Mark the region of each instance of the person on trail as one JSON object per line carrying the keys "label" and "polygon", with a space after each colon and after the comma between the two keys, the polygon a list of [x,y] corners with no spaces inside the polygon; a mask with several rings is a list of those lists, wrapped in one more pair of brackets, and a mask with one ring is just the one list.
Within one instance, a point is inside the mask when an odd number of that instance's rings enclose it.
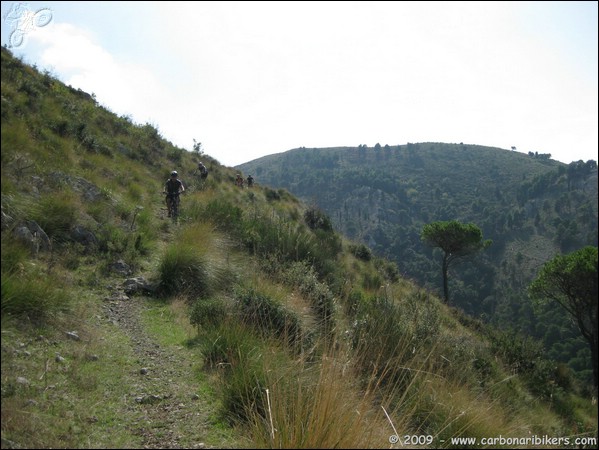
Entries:
{"label": "person on trail", "polygon": [[249,176],[248,174],[247,180],[247,184],[248,188],[251,188],[253,186],[253,182],[254,180],[251,174]]}
{"label": "person on trail", "polygon": [[206,179],[208,175],[208,170],[204,164],[200,161],[198,164],[198,170],[202,179]]}
{"label": "person on trail", "polygon": [[244,181],[240,173],[238,173],[236,179],[236,184],[237,186],[242,187],[244,186]]}
{"label": "person on trail", "polygon": [[170,178],[166,182],[164,188],[164,193],[166,196],[166,204],[168,213],[168,217],[171,217],[172,206],[172,202],[177,200],[176,197],[179,194],[185,191],[185,188],[183,183],[178,177],[177,171],[172,171]]}

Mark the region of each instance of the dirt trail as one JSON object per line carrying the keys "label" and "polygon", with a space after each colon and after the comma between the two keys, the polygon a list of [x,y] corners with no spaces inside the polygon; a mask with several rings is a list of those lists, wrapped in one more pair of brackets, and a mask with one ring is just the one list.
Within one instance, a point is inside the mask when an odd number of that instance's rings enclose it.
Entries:
{"label": "dirt trail", "polygon": [[151,336],[146,332],[140,318],[143,311],[147,304],[145,297],[135,296],[128,299],[124,297],[106,304],[106,312],[110,320],[130,337],[139,362],[138,379],[132,386],[133,391],[129,401],[130,409],[141,413],[141,418],[134,423],[132,432],[142,437],[143,448],[210,448],[204,442],[210,425],[205,401],[198,394],[198,384],[194,382],[193,364],[186,349],[174,347],[163,347]]}

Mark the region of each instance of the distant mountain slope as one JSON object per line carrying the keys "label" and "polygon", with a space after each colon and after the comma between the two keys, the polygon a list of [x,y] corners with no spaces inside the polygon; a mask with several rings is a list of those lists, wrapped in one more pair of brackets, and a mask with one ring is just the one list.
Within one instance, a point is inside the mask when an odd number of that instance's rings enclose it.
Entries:
{"label": "distant mountain slope", "polygon": [[[422,244],[419,237],[423,225],[430,222],[456,219],[463,222],[472,222],[481,228],[485,239],[493,239],[493,245],[473,262],[457,266],[451,275],[450,288],[453,303],[471,314],[479,315],[499,325],[508,325],[545,338],[549,345],[575,336],[570,325],[561,323],[559,336],[546,337],[546,329],[539,330],[525,291],[540,266],[559,252],[569,252],[586,245],[597,245],[597,168],[594,162],[577,162],[567,165],[550,159],[549,155],[527,154],[495,148],[463,144],[419,143],[398,146],[348,147],[317,149],[300,148],[250,161],[237,167],[246,174],[252,174],[258,183],[287,190],[305,200],[316,204],[331,216],[337,230],[370,246],[375,252],[396,262],[402,274],[436,291],[440,289],[439,256]],[[556,355],[564,359],[573,358],[576,350],[568,354]],[[561,312],[554,310],[545,314],[563,316]]]}

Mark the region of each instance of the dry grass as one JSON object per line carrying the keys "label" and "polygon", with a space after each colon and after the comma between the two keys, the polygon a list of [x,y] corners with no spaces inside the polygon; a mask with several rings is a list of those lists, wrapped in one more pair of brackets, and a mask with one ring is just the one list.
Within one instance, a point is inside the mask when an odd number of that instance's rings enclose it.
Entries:
{"label": "dry grass", "polygon": [[358,386],[349,361],[342,362],[337,358],[323,356],[317,364],[311,365],[298,361],[297,367],[287,367],[284,374],[279,370],[269,371],[268,389],[265,393],[269,407],[266,416],[254,415],[251,429],[252,439],[258,448],[380,448],[388,442],[388,437],[393,431],[382,410],[374,405],[375,392],[365,392]]}

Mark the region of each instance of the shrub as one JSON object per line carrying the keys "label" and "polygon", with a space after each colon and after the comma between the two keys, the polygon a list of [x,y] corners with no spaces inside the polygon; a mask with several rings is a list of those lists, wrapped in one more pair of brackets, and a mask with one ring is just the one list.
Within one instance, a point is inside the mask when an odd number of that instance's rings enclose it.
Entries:
{"label": "shrub", "polygon": [[75,223],[77,215],[77,206],[72,196],[68,193],[56,193],[41,198],[37,208],[33,208],[32,217],[51,239],[59,242],[67,240],[70,229]]}
{"label": "shrub", "polygon": [[214,368],[222,368],[224,385],[223,391],[222,416],[231,423],[246,421],[251,414],[257,413],[263,415],[266,409],[263,394],[266,383],[264,364],[262,359],[264,354],[263,344],[247,326],[237,321],[225,320],[218,326],[208,330],[203,341],[202,353],[207,364]]}
{"label": "shrub", "polygon": [[237,299],[240,304],[242,313],[243,320],[249,325],[254,327],[264,336],[268,336],[273,335],[280,339],[284,340],[288,345],[293,345],[298,344],[301,340],[301,323],[299,318],[294,312],[287,309],[275,300],[252,289],[237,292]]}
{"label": "shrub", "polygon": [[98,246],[100,251],[111,254],[112,253],[121,254],[126,251],[128,244],[130,235],[120,228],[108,223],[99,230],[97,234]]}
{"label": "shrub", "polygon": [[510,366],[513,372],[520,374],[525,381],[528,388],[535,394],[547,399],[551,398],[557,377],[556,373],[557,363],[544,357],[544,349],[542,343],[530,337],[523,337],[511,332],[507,332],[495,331],[490,337],[493,350],[503,358]]}
{"label": "shrub", "polygon": [[327,285],[319,281],[313,267],[305,262],[297,262],[290,265],[289,268],[281,275],[284,281],[298,288],[302,295],[306,297],[309,301],[318,318],[331,328],[334,317],[337,308],[334,295],[330,290]]}
{"label": "shrub", "polygon": [[304,220],[311,230],[316,230],[318,229],[326,231],[333,231],[332,223],[329,217],[321,210],[313,206],[305,211],[304,216]]}
{"label": "shrub", "polygon": [[369,247],[364,244],[353,244],[349,246],[350,252],[359,259],[365,261],[369,261],[373,258],[372,252]]}
{"label": "shrub", "polygon": [[3,273],[1,284],[1,307],[2,317],[13,316],[28,319],[39,326],[55,313],[68,310],[73,300],[67,290],[53,278],[36,273],[31,272],[22,274],[13,274],[6,277]]}
{"label": "shrub", "polygon": [[268,201],[276,201],[281,199],[281,195],[276,191],[272,189],[268,188],[265,188],[265,196]]}
{"label": "shrub", "polygon": [[190,323],[198,328],[198,332],[200,328],[212,328],[220,326],[227,316],[227,309],[225,304],[222,300],[214,298],[209,299],[199,299],[192,304],[190,315]]}
{"label": "shrub", "polygon": [[208,293],[208,281],[207,264],[203,257],[195,248],[184,243],[173,243],[166,251],[161,261],[158,269],[162,288],[166,294],[170,294],[187,293],[191,295],[206,296]]}
{"label": "shrub", "polygon": [[219,230],[236,232],[240,229],[242,222],[242,210],[238,207],[227,201],[217,199],[211,201],[207,204],[203,213],[204,217],[216,226]]}
{"label": "shrub", "polygon": [[386,363],[392,362],[397,365],[403,365],[403,355],[406,354],[405,350],[410,344],[411,338],[400,325],[401,321],[399,312],[396,306],[385,298],[376,297],[359,303],[358,307],[357,316],[350,331],[351,343],[356,355],[359,369],[365,374],[375,371],[380,375],[384,373]]}

